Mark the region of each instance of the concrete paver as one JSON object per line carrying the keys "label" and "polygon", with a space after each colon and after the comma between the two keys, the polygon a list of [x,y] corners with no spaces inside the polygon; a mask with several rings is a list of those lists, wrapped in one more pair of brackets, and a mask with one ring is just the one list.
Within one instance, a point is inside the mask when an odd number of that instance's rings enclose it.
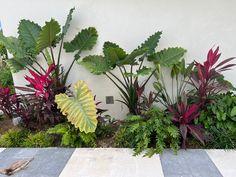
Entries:
{"label": "concrete paver", "polygon": [[[69,159],[74,150],[75,149],[53,148],[41,148],[43,149],[35,148],[26,149],[16,148],[9,148],[11,149],[6,149],[1,153],[0,154],[0,168],[5,168],[12,164],[14,162],[18,160],[22,160],[27,159],[34,158],[32,162],[24,169],[13,175],[11,176],[16,177],[58,177],[61,172]],[[5,175],[0,175],[0,177],[5,177]]]}
{"label": "concrete paver", "polygon": [[217,167],[218,169],[224,177],[235,177],[236,175],[236,151],[234,150],[207,150],[206,152]]}
{"label": "concrete paver", "polygon": [[180,150],[177,155],[173,154],[173,152],[169,150],[166,150],[161,156],[161,161],[164,174],[165,177],[222,177],[221,173],[218,170],[207,154],[204,150]]}
{"label": "concrete paver", "polygon": [[72,156],[68,162],[65,168],[61,173],[60,177],[164,177],[160,161],[159,155],[156,155],[151,158],[144,157],[140,156],[134,157],[132,149],[76,149]]}
{"label": "concrete paver", "polygon": [[[7,148],[0,148],[0,168],[4,168],[16,161],[25,159],[34,158],[34,160],[24,169],[13,175],[13,177],[92,177],[223,177],[235,177],[236,171],[236,151],[208,150],[180,150],[176,156],[171,150],[165,150],[163,154],[159,155],[155,155],[151,158],[139,156],[133,156],[133,152],[132,149],[100,148],[79,148],[77,149],[63,148]],[[0,177],[5,177],[4,175],[0,175]]]}

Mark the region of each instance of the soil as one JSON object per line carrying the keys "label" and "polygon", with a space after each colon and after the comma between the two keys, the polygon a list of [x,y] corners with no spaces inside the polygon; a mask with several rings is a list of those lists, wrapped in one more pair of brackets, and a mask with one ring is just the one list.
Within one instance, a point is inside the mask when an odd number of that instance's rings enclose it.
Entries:
{"label": "soil", "polygon": [[15,127],[13,124],[11,119],[5,119],[7,118],[3,119],[0,119],[0,135],[3,134],[5,134],[3,133],[10,129]]}

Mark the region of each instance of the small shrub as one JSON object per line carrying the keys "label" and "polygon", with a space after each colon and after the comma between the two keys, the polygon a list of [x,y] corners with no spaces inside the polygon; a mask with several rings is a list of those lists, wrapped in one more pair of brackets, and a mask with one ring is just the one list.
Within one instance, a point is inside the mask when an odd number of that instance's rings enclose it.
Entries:
{"label": "small shrub", "polygon": [[175,125],[171,122],[171,116],[157,108],[152,108],[143,116],[136,116],[132,115],[128,117],[125,125],[121,128],[117,134],[116,139],[116,147],[125,147],[134,148],[135,154],[133,155],[137,155],[144,151],[146,151],[144,156],[151,156],[156,153],[162,153],[164,149],[170,147],[175,153],[179,147],[179,132]]}
{"label": "small shrub", "polygon": [[9,130],[4,134],[0,137],[0,147],[22,147],[22,142],[23,144],[24,140],[27,136],[28,135],[28,131],[24,129],[20,129],[16,128],[18,129],[11,129]]}
{"label": "small shrub", "polygon": [[56,134],[61,136],[61,146],[72,147],[95,147],[96,145],[95,141],[96,137],[95,133],[87,133],[81,132],[72,125],[68,123],[61,123],[63,124],[59,124],[52,128],[48,129],[47,133],[50,134]]}
{"label": "small shrub", "polygon": [[11,72],[9,68],[5,66],[6,67],[1,68],[0,75],[0,87],[11,87],[15,84],[13,84],[13,80]]}
{"label": "small shrub", "polygon": [[28,136],[24,141],[22,145],[25,147],[51,147],[52,145],[52,140],[47,133],[43,132],[39,132],[35,134],[31,133]]}
{"label": "small shrub", "polygon": [[236,97],[233,93],[229,92],[227,93],[219,94],[212,99],[212,103],[208,105],[206,109],[202,111],[199,118],[196,122],[197,122],[203,125],[206,129],[210,129],[211,127],[215,127],[218,129],[232,130],[236,129]]}
{"label": "small shrub", "polygon": [[212,127],[208,130],[210,135],[207,145],[207,148],[214,149],[236,149],[236,129],[232,130],[222,129],[217,129],[216,127]]}

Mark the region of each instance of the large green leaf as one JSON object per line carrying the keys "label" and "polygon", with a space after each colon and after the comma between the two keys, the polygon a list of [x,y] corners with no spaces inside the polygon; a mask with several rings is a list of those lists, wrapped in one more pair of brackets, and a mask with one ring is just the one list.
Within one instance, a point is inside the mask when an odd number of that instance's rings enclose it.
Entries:
{"label": "large green leaf", "polygon": [[5,37],[0,31],[0,43],[6,47],[6,48],[14,57],[21,58],[25,56],[25,50],[21,47],[20,42],[17,38],[13,37]]}
{"label": "large green leaf", "polygon": [[79,51],[87,50],[91,50],[94,46],[96,43],[98,36],[96,29],[94,27],[90,27],[88,28],[83,30],[77,34],[71,42],[65,42],[64,44],[64,48],[66,51],[67,52],[73,52],[78,50]]}
{"label": "large green leaf", "polygon": [[62,36],[64,36],[67,32],[70,26],[70,23],[72,19],[72,15],[74,10],[75,10],[75,8],[71,8],[68,15],[67,14],[67,19],[65,24],[62,28]]}
{"label": "large green leaf", "polygon": [[41,27],[37,24],[31,21],[27,20],[21,20],[18,28],[19,40],[21,41],[25,48],[32,49],[30,50],[35,50],[36,45],[37,41],[37,39],[41,30]]}
{"label": "large green leaf", "polygon": [[161,37],[162,32],[160,31],[159,31],[155,33],[148,38],[145,42],[141,44],[141,48],[148,48],[148,53],[151,54],[155,52],[155,49],[157,46]]}
{"label": "large green leaf", "polygon": [[149,61],[153,61],[154,63],[158,63],[163,66],[168,67],[174,66],[173,65],[178,63],[183,57],[186,51],[185,49],[178,47],[174,47],[176,48],[170,48],[164,49],[156,53],[150,58],[149,57]]}
{"label": "large green leaf", "polygon": [[60,94],[56,95],[55,100],[57,104],[63,115],[67,116],[68,121],[70,121],[75,127],[80,129],[81,132],[85,132],[86,133],[91,132],[95,132],[97,125],[96,105],[94,99],[94,97],[89,89],[87,85],[84,81],[81,80],[76,83],[74,87],[75,91],[75,97],[69,97],[65,94]]}
{"label": "large green leaf", "polygon": [[118,63],[123,60],[124,60],[127,55],[125,51],[121,48],[117,48],[119,47],[115,48],[107,48],[105,51],[104,55],[106,59],[112,67],[115,67],[117,63]]}
{"label": "large green leaf", "polygon": [[95,55],[91,56],[88,56],[84,58],[83,59],[79,64],[83,66],[92,73],[98,75],[102,74],[111,70],[111,68],[109,64],[105,58],[102,56]]}
{"label": "large green leaf", "polygon": [[107,49],[110,48],[120,48],[119,45],[116,44],[109,41],[105,41],[107,42],[104,42],[103,49],[103,53],[105,54]]}
{"label": "large green leaf", "polygon": [[140,49],[136,49],[133,51],[122,60],[118,61],[117,64],[118,66],[125,65],[134,65],[136,64],[136,60],[138,56],[141,56],[145,54],[148,50],[148,48],[138,48]]}
{"label": "large green leaf", "polygon": [[16,73],[24,69],[26,69],[24,68],[28,65],[32,65],[34,60],[29,60],[29,58],[25,57],[23,58],[13,58],[9,59],[5,62],[7,62],[7,64],[11,70],[11,72]]}
{"label": "large green leaf", "polygon": [[[19,72],[19,71],[24,69],[26,66],[30,64],[30,65],[34,63],[33,62],[35,58],[33,56],[32,58],[32,53],[27,53],[30,52],[25,49],[26,48],[21,48],[23,47],[21,44],[20,40],[14,37],[5,37],[1,32],[0,35],[0,43],[4,45],[9,52],[10,53],[14,56],[8,60],[7,59],[7,63],[13,73]],[[29,56],[31,56],[30,60],[29,57]]]}
{"label": "large green leaf", "polygon": [[53,46],[54,42],[57,40],[58,34],[60,31],[60,26],[57,21],[56,21],[53,19],[51,19],[51,21],[45,23],[45,26],[43,26],[41,31],[37,40],[37,44],[36,49],[37,47],[37,51],[41,51],[46,48],[49,47]]}

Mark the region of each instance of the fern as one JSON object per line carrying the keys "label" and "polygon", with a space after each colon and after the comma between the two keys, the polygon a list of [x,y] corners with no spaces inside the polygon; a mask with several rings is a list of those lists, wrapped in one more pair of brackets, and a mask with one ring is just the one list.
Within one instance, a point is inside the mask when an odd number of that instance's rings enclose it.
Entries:
{"label": "fern", "polygon": [[143,116],[134,116],[128,117],[127,123],[120,129],[116,136],[116,146],[121,147],[125,145],[125,147],[134,148],[134,155],[138,155],[144,152],[144,156],[150,157],[154,154],[158,153],[162,153],[164,149],[170,147],[174,152],[178,152],[180,137],[178,129],[174,126],[171,120],[171,117],[164,112],[157,108],[153,107]]}

